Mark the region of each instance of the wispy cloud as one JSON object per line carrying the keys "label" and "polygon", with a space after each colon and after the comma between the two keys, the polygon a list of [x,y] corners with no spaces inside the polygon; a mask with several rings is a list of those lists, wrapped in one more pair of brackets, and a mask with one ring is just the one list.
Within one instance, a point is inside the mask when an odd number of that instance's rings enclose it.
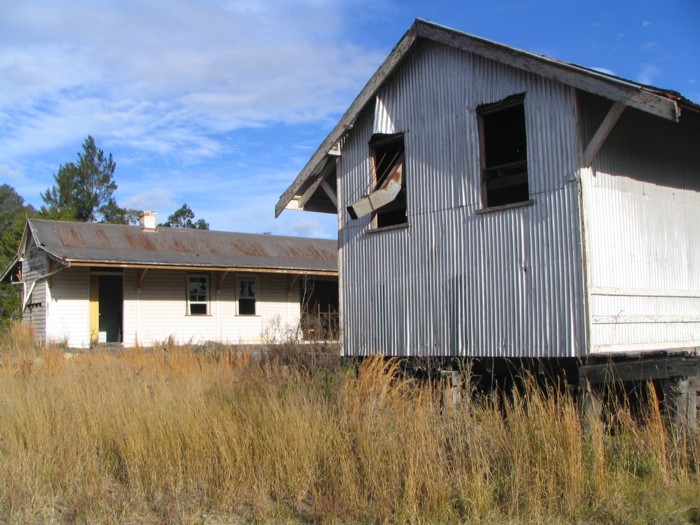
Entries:
{"label": "wispy cloud", "polygon": [[64,146],[85,138],[86,130],[108,137],[113,143],[154,153],[181,155],[186,163],[217,154],[221,147],[210,135],[273,122],[300,122],[318,119],[343,109],[337,102],[354,94],[383,57],[378,53],[344,44],[342,11],[335,2],[320,0],[245,2],[174,0],[103,2],[88,4],[78,0],[50,1],[19,2],[0,17],[0,121],[5,155],[14,156]]}
{"label": "wispy cloud", "polygon": [[636,77],[636,81],[642,84],[653,85],[657,77],[660,75],[661,71],[657,65],[653,63],[643,63],[640,67],[639,71]]}

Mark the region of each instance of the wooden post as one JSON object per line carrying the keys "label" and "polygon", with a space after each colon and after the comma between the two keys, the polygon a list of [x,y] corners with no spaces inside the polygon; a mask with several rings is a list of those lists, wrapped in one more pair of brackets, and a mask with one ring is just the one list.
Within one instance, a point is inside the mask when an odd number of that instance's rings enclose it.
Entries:
{"label": "wooden post", "polygon": [[586,378],[582,376],[579,383],[582,392],[581,403],[581,408],[583,419],[583,424],[584,432],[588,434],[600,423],[602,415],[602,404],[597,394],[594,390],[592,383]]}
{"label": "wooden post", "polygon": [[441,380],[441,413],[444,413],[448,408],[456,406],[460,404],[462,399],[462,391],[459,371],[453,370],[440,370]]}
{"label": "wooden post", "polygon": [[696,423],[697,400],[695,388],[690,387],[695,384],[689,377],[675,377],[673,378],[665,379],[661,381],[663,396],[663,411],[669,425],[675,432],[680,432],[693,428]]}

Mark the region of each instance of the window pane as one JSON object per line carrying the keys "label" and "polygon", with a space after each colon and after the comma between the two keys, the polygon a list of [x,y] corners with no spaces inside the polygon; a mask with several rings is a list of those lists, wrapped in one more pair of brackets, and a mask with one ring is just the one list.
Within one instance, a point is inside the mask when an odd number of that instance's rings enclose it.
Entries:
{"label": "window pane", "polygon": [[193,315],[206,315],[207,313],[207,304],[199,303],[192,303],[194,304],[190,304],[190,314]]}
{"label": "window pane", "polygon": [[239,301],[239,315],[256,315],[256,310],[255,299],[249,299],[241,298]]}

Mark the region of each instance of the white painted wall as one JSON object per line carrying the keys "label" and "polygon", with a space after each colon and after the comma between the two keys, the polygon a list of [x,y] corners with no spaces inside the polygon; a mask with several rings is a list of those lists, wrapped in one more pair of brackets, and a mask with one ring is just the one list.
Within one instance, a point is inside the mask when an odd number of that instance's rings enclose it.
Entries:
{"label": "white painted wall", "polygon": [[[700,119],[691,114],[679,123],[668,122],[627,108],[590,169],[581,170],[587,271],[588,319],[591,353],[654,350],[700,346],[700,168],[700,150],[696,143],[700,133]],[[588,111],[582,115],[589,135],[611,103],[585,95],[583,101]]]}

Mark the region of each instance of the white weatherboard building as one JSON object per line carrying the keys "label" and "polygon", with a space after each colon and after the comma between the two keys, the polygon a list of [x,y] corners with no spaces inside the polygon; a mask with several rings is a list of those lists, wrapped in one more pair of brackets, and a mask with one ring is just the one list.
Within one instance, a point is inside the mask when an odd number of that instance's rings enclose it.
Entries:
{"label": "white weatherboard building", "polygon": [[346,355],[455,356],[486,358],[576,358],[680,354],[693,357],[700,346],[700,107],[679,95],[471,36],[418,19],[400,41],[279,201],[275,210],[296,209],[337,213],[343,350]]}
{"label": "white weatherboard building", "polygon": [[127,347],[137,345],[149,346],[167,341],[179,344],[211,342],[252,344],[297,334],[303,313],[332,311],[337,300],[337,246],[336,241],[211,231],[156,228],[154,215],[146,214],[140,226],[29,220],[16,257],[2,275],[2,280],[22,286],[22,321],[32,324],[39,343],[60,343],[72,348],[86,348],[95,343],[120,343]]}

